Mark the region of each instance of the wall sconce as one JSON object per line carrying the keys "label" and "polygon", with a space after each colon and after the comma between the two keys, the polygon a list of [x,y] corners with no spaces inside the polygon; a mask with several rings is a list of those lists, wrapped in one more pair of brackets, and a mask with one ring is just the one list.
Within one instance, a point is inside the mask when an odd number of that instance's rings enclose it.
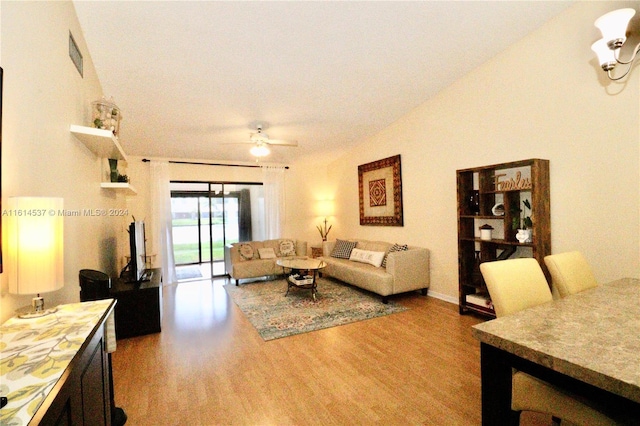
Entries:
{"label": "wall sconce", "polygon": [[7,239],[8,261],[5,266],[8,273],[10,293],[19,295],[36,294],[32,301],[32,310],[17,316],[24,318],[30,318],[46,315],[56,311],[56,308],[44,310],[44,300],[39,294],[57,290],[63,287],[64,283],[63,244],[63,231],[64,217],[62,213],[63,205],[63,198],[25,197],[10,197],[8,201],[7,232]]}
{"label": "wall sconce", "polygon": [[[626,40],[627,27],[631,19],[636,13],[634,9],[628,8],[624,8],[607,13],[596,20],[594,24],[601,31],[603,38],[595,42],[591,48],[596,54],[603,70],[607,72],[608,78],[615,81],[624,78],[630,71],[631,65],[640,49],[640,43],[636,46],[630,59],[626,61],[620,58],[620,51]],[[611,71],[619,64],[628,66],[622,75],[614,78]]]}
{"label": "wall sconce", "polygon": [[324,218],[324,225],[323,227],[319,225],[316,226],[321,236],[323,241],[327,241],[327,236],[332,227],[332,225],[327,226],[327,217],[333,215],[333,211],[334,205],[333,200],[321,200],[317,202],[316,209],[317,215]]}

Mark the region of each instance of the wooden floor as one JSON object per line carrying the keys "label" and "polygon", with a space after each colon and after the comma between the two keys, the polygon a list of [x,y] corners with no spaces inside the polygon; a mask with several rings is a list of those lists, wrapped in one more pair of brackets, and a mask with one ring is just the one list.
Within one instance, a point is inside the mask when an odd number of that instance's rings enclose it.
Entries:
{"label": "wooden floor", "polygon": [[[404,312],[342,326],[265,342],[224,291],[224,280],[187,282],[164,288],[163,328],[161,333],[120,340],[113,356],[113,367],[116,404],[128,414],[128,425],[212,425],[216,424],[287,425],[419,424],[430,425],[481,425],[479,354],[479,344],[471,335],[470,327],[484,319],[470,315],[459,316],[457,306],[414,292],[394,299],[411,309]],[[522,416],[522,425],[550,424],[545,417],[527,413]]]}

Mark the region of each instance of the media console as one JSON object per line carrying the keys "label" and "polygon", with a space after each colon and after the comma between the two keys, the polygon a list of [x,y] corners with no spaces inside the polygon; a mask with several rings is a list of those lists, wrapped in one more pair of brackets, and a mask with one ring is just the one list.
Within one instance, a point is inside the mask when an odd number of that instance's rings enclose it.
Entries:
{"label": "media console", "polygon": [[112,286],[110,290],[111,297],[115,298],[117,302],[115,309],[115,321],[116,335],[118,339],[131,337],[161,332],[162,306],[162,274],[160,268],[150,269],[150,280],[139,283],[135,282],[128,282],[126,278],[117,278],[112,281]]}

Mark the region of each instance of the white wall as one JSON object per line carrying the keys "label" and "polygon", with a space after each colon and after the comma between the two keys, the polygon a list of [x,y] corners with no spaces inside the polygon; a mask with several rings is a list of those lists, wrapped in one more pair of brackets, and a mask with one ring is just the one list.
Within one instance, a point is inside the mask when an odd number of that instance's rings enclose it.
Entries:
{"label": "white wall", "polygon": [[[2,157],[2,206],[6,206],[7,198],[11,196],[50,196],[63,197],[65,210],[125,208],[124,198],[100,188],[101,172],[101,161],[69,133],[70,124],[89,124],[91,102],[102,97],[102,91],[71,2],[51,2],[2,2],[0,35],[2,56],[0,64],[4,70]],[[60,290],[44,295],[46,304],[51,305],[79,301],[78,271],[83,268],[102,270],[112,275],[116,273],[117,243],[123,217],[103,217],[82,216],[64,218],[65,286]],[[8,293],[6,264],[5,272],[0,275],[0,323],[12,316],[16,308],[30,304],[31,296],[17,296]],[[68,54],[69,31],[71,31],[84,57],[84,77],[80,76]]]}
{"label": "white wall", "polygon": [[[582,250],[592,265],[598,280],[604,282],[626,276],[638,277],[640,273],[639,130],[639,92],[640,70],[636,69],[624,85],[608,83],[590,49],[591,43],[600,37],[592,22],[603,13],[630,4],[621,2],[579,2],[546,25],[456,82],[438,95],[328,166],[326,188],[335,191],[337,224],[331,238],[357,237],[424,246],[431,250],[431,293],[455,302],[457,298],[457,239],[455,170],[459,169],[536,157],[550,159],[552,251]],[[401,154],[404,204],[404,227],[359,226],[357,165]],[[301,179],[292,191],[298,194],[306,193],[310,203],[315,195]],[[300,223],[300,234],[314,229],[308,224]]]}

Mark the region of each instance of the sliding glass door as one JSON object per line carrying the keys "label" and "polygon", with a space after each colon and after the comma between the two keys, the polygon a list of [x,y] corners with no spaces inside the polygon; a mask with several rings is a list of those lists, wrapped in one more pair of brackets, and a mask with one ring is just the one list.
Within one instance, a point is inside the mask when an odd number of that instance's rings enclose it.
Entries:
{"label": "sliding glass door", "polygon": [[172,182],[171,187],[173,238],[176,267],[179,280],[206,278],[225,275],[224,260],[224,246],[235,242],[252,240],[264,235],[262,224],[263,210],[263,195],[262,184],[201,182]]}

